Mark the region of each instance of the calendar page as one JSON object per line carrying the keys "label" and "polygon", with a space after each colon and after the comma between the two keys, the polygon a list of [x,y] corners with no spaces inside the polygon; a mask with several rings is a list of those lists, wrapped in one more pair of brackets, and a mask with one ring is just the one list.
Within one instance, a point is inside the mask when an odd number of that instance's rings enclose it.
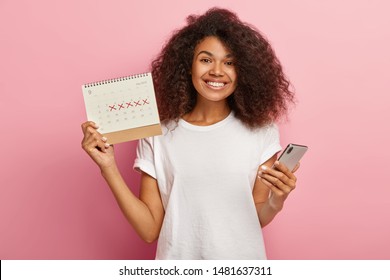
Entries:
{"label": "calendar page", "polygon": [[88,120],[93,121],[99,125],[99,132],[108,138],[108,142],[112,144],[128,141],[161,134],[161,129],[151,73],[145,73],[136,75],[86,84],[82,86],[83,93]]}

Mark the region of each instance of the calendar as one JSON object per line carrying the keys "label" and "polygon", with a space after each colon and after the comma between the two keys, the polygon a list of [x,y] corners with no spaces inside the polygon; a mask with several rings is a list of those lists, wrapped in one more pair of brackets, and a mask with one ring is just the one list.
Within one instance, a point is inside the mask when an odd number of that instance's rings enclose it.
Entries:
{"label": "calendar", "polygon": [[144,73],[135,75],[85,84],[82,87],[87,115],[88,120],[93,121],[100,126],[98,131],[107,138],[108,143],[114,144],[133,140],[161,134],[161,128],[151,73]]}

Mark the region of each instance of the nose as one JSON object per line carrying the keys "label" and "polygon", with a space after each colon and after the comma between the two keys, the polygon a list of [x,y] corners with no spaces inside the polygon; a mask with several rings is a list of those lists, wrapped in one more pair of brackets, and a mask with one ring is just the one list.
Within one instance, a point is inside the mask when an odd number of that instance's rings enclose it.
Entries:
{"label": "nose", "polygon": [[225,75],[224,74],[223,67],[224,66],[220,64],[222,63],[215,62],[217,63],[213,63],[212,68],[210,70],[210,75],[221,76]]}

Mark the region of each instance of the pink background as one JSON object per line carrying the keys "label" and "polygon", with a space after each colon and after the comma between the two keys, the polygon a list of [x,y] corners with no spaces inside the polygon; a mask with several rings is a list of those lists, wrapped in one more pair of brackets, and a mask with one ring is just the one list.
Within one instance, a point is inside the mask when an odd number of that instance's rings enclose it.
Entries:
{"label": "pink background", "polygon": [[[264,231],[269,259],[390,259],[390,186],[389,182],[390,102],[389,70],[390,66],[390,22],[388,15],[390,7],[387,1],[235,1],[148,1],[48,1],[22,1],[0,0],[0,101],[1,127],[0,228],[0,259],[152,259],[156,245],[147,245],[139,238],[125,220],[94,164],[81,149],[81,124],[86,118],[80,85],[88,82],[147,71],[150,62],[174,29],[182,26],[189,13],[201,13],[214,5],[234,9],[241,19],[255,25],[269,38],[295,87],[299,101],[288,121],[280,125],[283,145],[292,142],[306,144],[311,147],[298,172],[298,187],[288,200],[282,213]],[[138,192],[139,177],[132,170],[136,142],[116,145],[119,164],[132,190]]]}

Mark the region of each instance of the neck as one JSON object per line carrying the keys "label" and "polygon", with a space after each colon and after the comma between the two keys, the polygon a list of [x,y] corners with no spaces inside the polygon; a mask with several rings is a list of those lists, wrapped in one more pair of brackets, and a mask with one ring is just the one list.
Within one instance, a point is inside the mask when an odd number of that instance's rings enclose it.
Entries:
{"label": "neck", "polygon": [[230,114],[231,110],[228,105],[226,101],[222,102],[205,102],[207,103],[197,101],[197,103],[192,111],[183,116],[183,119],[188,122],[195,125],[204,126],[211,125],[223,120]]}

